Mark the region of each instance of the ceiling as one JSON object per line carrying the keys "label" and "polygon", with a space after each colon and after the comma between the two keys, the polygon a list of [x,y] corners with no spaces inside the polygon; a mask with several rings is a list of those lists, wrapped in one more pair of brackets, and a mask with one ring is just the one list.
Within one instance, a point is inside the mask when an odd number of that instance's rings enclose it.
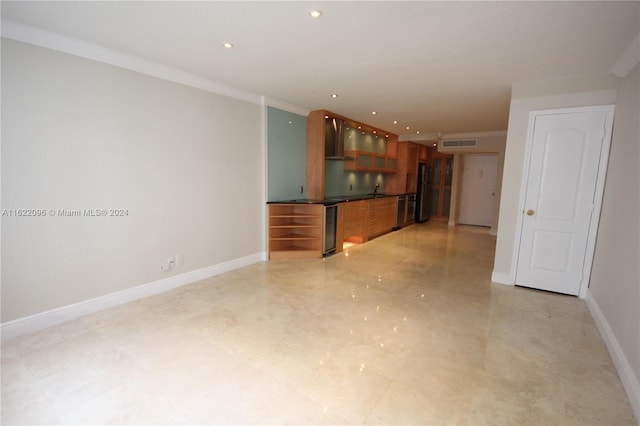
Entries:
{"label": "ceiling", "polygon": [[[2,1],[1,17],[101,45],[200,76],[209,80],[308,110],[325,109],[397,134],[416,135],[506,130],[512,83],[607,73],[640,30],[640,2],[482,2],[316,1],[300,2],[187,1],[103,2],[21,2]],[[308,15],[312,9],[322,10],[322,16],[314,19]],[[227,50],[221,45],[228,41],[235,45]]]}

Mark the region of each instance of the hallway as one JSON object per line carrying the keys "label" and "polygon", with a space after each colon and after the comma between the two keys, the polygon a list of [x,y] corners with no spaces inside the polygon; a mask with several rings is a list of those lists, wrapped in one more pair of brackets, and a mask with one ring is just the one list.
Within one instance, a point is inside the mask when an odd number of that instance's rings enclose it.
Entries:
{"label": "hallway", "polygon": [[495,241],[485,228],[461,226],[449,229],[445,223],[429,222],[397,231],[323,260],[278,261],[264,262],[75,320],[40,332],[12,339],[2,345],[2,424],[404,424],[477,424],[635,425],[633,414],[615,369],[583,299],[490,283]]}

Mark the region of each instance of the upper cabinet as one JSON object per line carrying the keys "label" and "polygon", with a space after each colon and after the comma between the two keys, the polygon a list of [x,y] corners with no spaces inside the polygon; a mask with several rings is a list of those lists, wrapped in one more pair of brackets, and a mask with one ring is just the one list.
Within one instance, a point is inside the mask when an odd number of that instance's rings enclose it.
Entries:
{"label": "upper cabinet", "polygon": [[325,189],[325,161],[340,161],[345,171],[355,171],[385,173],[394,173],[397,167],[395,144],[398,136],[325,110],[317,110],[310,113],[307,118],[307,198],[324,199]]}
{"label": "upper cabinet", "polygon": [[353,171],[375,172],[382,173],[396,173],[397,160],[383,154],[379,154],[366,151],[345,151],[345,156],[351,158],[344,161],[344,170]]}
{"label": "upper cabinet", "polygon": [[388,177],[386,182],[386,186],[385,190],[388,192],[405,193],[415,192],[417,187],[418,157],[418,144],[407,141],[397,142],[397,173]]}
{"label": "upper cabinet", "polygon": [[323,199],[325,192],[325,119],[326,111],[318,110],[310,112],[307,118],[307,173],[306,177],[307,187],[307,198],[314,199]]}
{"label": "upper cabinet", "polygon": [[375,130],[369,131],[362,130],[362,125],[354,126],[346,127],[344,136],[345,140],[344,144],[345,148],[344,155],[345,155],[344,170],[351,171],[358,171],[384,173],[394,173],[396,168],[396,157],[388,154],[387,150],[387,146],[390,136],[388,133],[382,134]]}

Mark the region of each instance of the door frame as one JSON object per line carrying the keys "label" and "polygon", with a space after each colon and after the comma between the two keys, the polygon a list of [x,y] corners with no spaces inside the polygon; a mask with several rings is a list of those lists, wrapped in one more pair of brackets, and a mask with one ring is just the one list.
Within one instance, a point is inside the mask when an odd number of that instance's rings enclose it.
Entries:
{"label": "door frame", "polygon": [[526,193],[533,147],[533,133],[537,117],[548,115],[570,114],[586,112],[605,112],[605,128],[603,144],[601,148],[599,165],[594,197],[594,204],[590,222],[586,249],[582,271],[583,277],[581,281],[578,297],[584,300],[588,290],[598,228],[603,198],[613,127],[615,105],[596,105],[598,106],[558,108],[530,111],[529,118],[521,184],[518,206],[519,213],[517,217],[516,228],[514,239],[514,249],[512,255],[512,275],[515,284],[522,232]]}

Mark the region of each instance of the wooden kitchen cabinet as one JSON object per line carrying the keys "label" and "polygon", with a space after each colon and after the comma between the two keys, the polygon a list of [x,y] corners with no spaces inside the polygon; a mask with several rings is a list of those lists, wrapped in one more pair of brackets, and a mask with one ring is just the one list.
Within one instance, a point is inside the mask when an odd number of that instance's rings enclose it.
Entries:
{"label": "wooden kitchen cabinet", "polygon": [[324,206],[320,204],[269,204],[268,255],[270,259],[321,258],[323,253],[323,234]]}
{"label": "wooden kitchen cabinet", "polygon": [[361,243],[366,241],[366,232],[368,208],[368,201],[364,200],[358,201],[351,201],[343,204],[343,240]]}
{"label": "wooden kitchen cabinet", "polygon": [[381,173],[396,173],[396,159],[388,157],[388,156],[366,151],[345,151],[345,156],[354,159],[344,161],[344,170],[350,171],[376,172]]}
{"label": "wooden kitchen cabinet", "polygon": [[418,145],[413,142],[403,141],[397,143],[395,148],[397,151],[397,173],[388,176],[385,181],[385,191],[395,193],[408,193],[416,191],[417,183],[418,161]]}
{"label": "wooden kitchen cabinet", "polygon": [[364,171],[388,173],[393,175],[399,161],[396,160],[397,154],[397,135],[382,130],[326,110],[316,110],[310,112],[307,117],[307,154],[306,187],[307,198],[314,199],[323,199],[325,195],[325,140],[326,128],[325,121],[328,117],[342,119],[348,127],[355,128],[361,131],[384,136],[386,140],[386,153],[373,153],[377,156],[371,160],[372,169],[360,169]]}
{"label": "wooden kitchen cabinet", "polygon": [[434,152],[432,155],[432,166],[431,193],[431,217],[435,219],[447,219],[449,216],[451,197],[451,192],[453,165],[454,158],[453,155]]}
{"label": "wooden kitchen cabinet", "polygon": [[351,201],[343,204],[343,240],[359,243],[363,243],[373,238],[391,231],[395,225],[396,203],[396,197],[384,197],[375,199],[356,201]]}
{"label": "wooden kitchen cabinet", "polygon": [[373,238],[388,232],[394,228],[395,224],[396,202],[396,197],[386,197],[368,201],[367,230],[367,239]]}

